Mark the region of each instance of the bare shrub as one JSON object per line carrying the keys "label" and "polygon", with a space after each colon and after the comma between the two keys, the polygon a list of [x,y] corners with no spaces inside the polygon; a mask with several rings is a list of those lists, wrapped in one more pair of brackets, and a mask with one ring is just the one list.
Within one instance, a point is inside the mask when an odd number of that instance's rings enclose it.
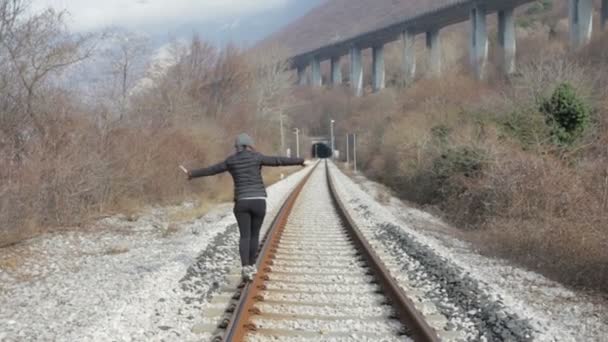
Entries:
{"label": "bare shrub", "polygon": [[[601,85],[607,83],[601,62],[590,69],[586,61],[567,58],[558,44],[551,48],[562,53],[531,58],[521,69],[521,74],[509,80],[494,80],[490,83],[480,83],[468,76],[449,74],[440,80],[420,80],[407,89],[388,89],[381,94],[358,99],[332,91],[330,99],[311,92],[299,99],[310,102],[303,110],[311,113],[313,128],[316,122],[325,122],[324,112],[339,116],[340,128],[359,133],[359,167],[370,177],[387,185],[399,196],[420,205],[440,209],[440,213],[460,228],[466,228],[465,236],[471,238],[484,253],[509,258],[567,284],[603,290],[603,285],[608,279],[608,231],[608,148],[608,108]],[[595,109],[590,128],[581,142],[567,149],[553,145],[546,119],[540,111],[539,101],[553,92],[556,86],[564,82],[572,84],[585,103]]]}
{"label": "bare shrub", "polygon": [[582,97],[589,100],[594,98],[594,87],[597,81],[591,70],[579,64],[580,62],[568,60],[564,55],[548,54],[543,54],[539,58],[521,66],[518,77],[513,80],[513,87],[516,99],[530,99],[538,101],[550,95],[560,83],[567,83],[573,86]]}
{"label": "bare shrub", "polygon": [[172,50],[174,64],[166,66],[166,70],[156,70],[145,87],[140,85],[130,65],[145,63],[145,44],[130,45],[120,44],[112,58],[114,67],[112,77],[120,79],[116,104],[107,101],[108,93],[98,93],[91,103],[79,103],[80,91],[61,81],[69,66],[91,56],[95,43],[94,36],[78,36],[66,30],[63,13],[46,11],[25,19],[19,1],[0,1],[0,62],[0,121],[0,161],[4,167],[0,169],[0,246],[15,243],[38,234],[58,229],[77,228],[93,217],[114,212],[126,212],[131,217],[143,205],[176,203],[188,199],[206,203],[232,200],[232,185],[229,176],[188,183],[177,166],[183,162],[189,167],[198,167],[219,161],[232,151],[232,136],[244,130],[252,130],[259,149],[268,153],[277,146],[279,126],[275,125],[276,113],[283,111],[290,101],[290,75],[278,51],[269,51],[251,63],[245,52],[235,47],[219,50],[195,36],[188,45],[176,44]]}
{"label": "bare shrub", "polygon": [[487,206],[487,230],[474,234],[486,251],[515,259],[534,269],[540,270],[559,280],[575,285],[587,286],[600,288],[608,279],[608,269],[605,262],[608,258],[607,237],[608,218],[604,201],[606,188],[605,183],[606,165],[605,161],[574,169],[551,157],[539,158],[519,153],[510,153],[494,164],[480,183],[469,190],[472,196],[483,197],[482,203]]}

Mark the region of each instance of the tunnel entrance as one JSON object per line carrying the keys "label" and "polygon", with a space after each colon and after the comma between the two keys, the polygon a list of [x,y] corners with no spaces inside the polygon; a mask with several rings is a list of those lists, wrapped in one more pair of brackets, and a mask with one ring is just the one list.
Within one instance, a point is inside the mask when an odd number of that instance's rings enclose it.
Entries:
{"label": "tunnel entrance", "polygon": [[321,143],[317,143],[313,144],[312,149],[312,154],[313,158],[319,158],[324,159],[332,157],[332,154],[331,147],[324,143],[320,142]]}

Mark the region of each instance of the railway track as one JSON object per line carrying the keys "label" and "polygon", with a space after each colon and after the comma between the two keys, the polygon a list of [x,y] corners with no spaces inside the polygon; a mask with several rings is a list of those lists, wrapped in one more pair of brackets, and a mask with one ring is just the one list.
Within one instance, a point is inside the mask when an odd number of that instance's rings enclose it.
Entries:
{"label": "railway track", "polygon": [[355,223],[344,209],[344,205],[336,195],[327,166],[321,163],[315,167],[290,196],[275,219],[264,241],[258,260],[259,272],[253,282],[242,284],[234,298],[239,300],[229,310],[228,318],[213,341],[424,341],[439,341],[435,331],[425,322],[423,317],[400,289],[359,231]]}

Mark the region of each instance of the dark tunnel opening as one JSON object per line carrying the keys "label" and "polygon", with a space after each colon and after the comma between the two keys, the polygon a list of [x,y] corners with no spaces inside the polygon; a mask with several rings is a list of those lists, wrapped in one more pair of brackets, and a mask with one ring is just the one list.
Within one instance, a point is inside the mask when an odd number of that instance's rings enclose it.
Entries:
{"label": "dark tunnel opening", "polygon": [[332,154],[331,147],[324,143],[314,143],[312,147],[312,154],[313,158],[319,158],[324,159],[332,157]]}

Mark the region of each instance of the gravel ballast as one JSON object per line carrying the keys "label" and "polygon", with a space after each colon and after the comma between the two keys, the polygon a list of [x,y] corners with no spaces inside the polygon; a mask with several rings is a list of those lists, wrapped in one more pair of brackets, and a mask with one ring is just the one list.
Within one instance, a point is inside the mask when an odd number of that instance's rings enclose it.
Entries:
{"label": "gravel ballast", "polygon": [[[479,254],[467,243],[456,238],[458,232],[430,214],[411,207],[390,195],[386,188],[361,176],[348,177],[332,164],[331,169],[339,186],[340,194],[345,200],[352,216],[360,222],[365,222],[366,228],[378,245],[383,247],[389,260],[403,270],[397,278],[405,285],[421,290],[420,294],[431,298],[435,307],[451,320],[448,324],[458,324],[467,331],[466,338],[472,341],[485,340],[584,341],[604,341],[608,333],[608,307],[604,298],[572,291],[542,276],[515,266],[506,261],[485,257]],[[421,274],[412,278],[411,271]]]}
{"label": "gravel ballast", "polygon": [[[360,257],[332,203],[326,179],[325,167],[322,163],[313,173],[299,196],[289,217],[273,257],[268,280],[264,280],[264,289],[260,292],[261,300],[254,305],[260,312],[252,317],[251,322],[256,325],[257,330],[249,333],[245,340],[252,341],[282,341],[286,338],[296,338],[300,340],[332,342],[345,341],[410,341],[401,333],[405,330],[386,304],[387,299],[368,275],[370,271]],[[301,278],[309,275],[309,279]]]}
{"label": "gravel ballast", "polygon": [[[49,234],[0,250],[0,341],[199,341],[203,336],[192,331],[206,307],[223,307],[210,303],[220,292],[226,275],[238,269],[237,232],[231,204],[220,205],[203,217],[192,222],[173,225],[170,218],[173,212],[190,209],[192,203],[177,207],[148,209],[137,217],[118,215],[95,222],[84,231]],[[414,209],[386,193],[383,187],[360,176],[348,177],[332,165],[331,170],[350,213],[362,226],[362,231],[395,277],[421,305],[422,310],[435,318],[435,324],[470,341],[488,340],[583,341],[604,341],[608,333],[608,306],[605,298],[573,291],[555,282],[506,262],[478,255],[469,244],[456,238],[452,228],[430,214]],[[275,290],[285,289],[281,282],[319,283],[317,288],[328,291],[339,290],[336,284],[347,284],[357,293],[368,293],[371,277],[344,271],[325,275],[322,281],[314,274],[272,274],[271,279],[277,280]],[[346,262],[353,254],[344,246],[336,245],[336,253],[330,262],[326,255],[311,256],[295,241],[275,265],[284,269],[310,268],[316,265],[331,266],[333,261],[348,270],[362,265]],[[288,193],[304,175],[304,170],[270,187],[265,231],[275,211]],[[338,311],[330,305],[278,307],[261,304],[270,313],[337,315]],[[386,306],[368,306],[368,315],[385,315],[391,308]],[[348,306],[343,313],[357,314],[360,308]],[[282,341],[311,341],[308,337],[280,339]],[[302,285],[300,291],[313,290],[309,285]],[[319,239],[316,247],[325,247],[326,243]],[[336,235],[328,234],[324,237],[329,241]],[[332,301],[351,298],[327,298]]]}
{"label": "gravel ballast", "polygon": [[[98,221],[84,231],[78,231],[45,235],[8,248],[0,249],[0,341],[197,341],[201,338],[191,331],[200,314],[202,305],[211,298],[225,275],[233,266],[238,268],[237,233],[231,204],[220,205],[202,218],[189,223],[171,223],[171,213],[188,210],[193,204],[185,204],[178,207],[149,209],[135,218],[119,215]],[[268,223],[285,197],[304,176],[307,170],[302,170],[268,188]]]}

